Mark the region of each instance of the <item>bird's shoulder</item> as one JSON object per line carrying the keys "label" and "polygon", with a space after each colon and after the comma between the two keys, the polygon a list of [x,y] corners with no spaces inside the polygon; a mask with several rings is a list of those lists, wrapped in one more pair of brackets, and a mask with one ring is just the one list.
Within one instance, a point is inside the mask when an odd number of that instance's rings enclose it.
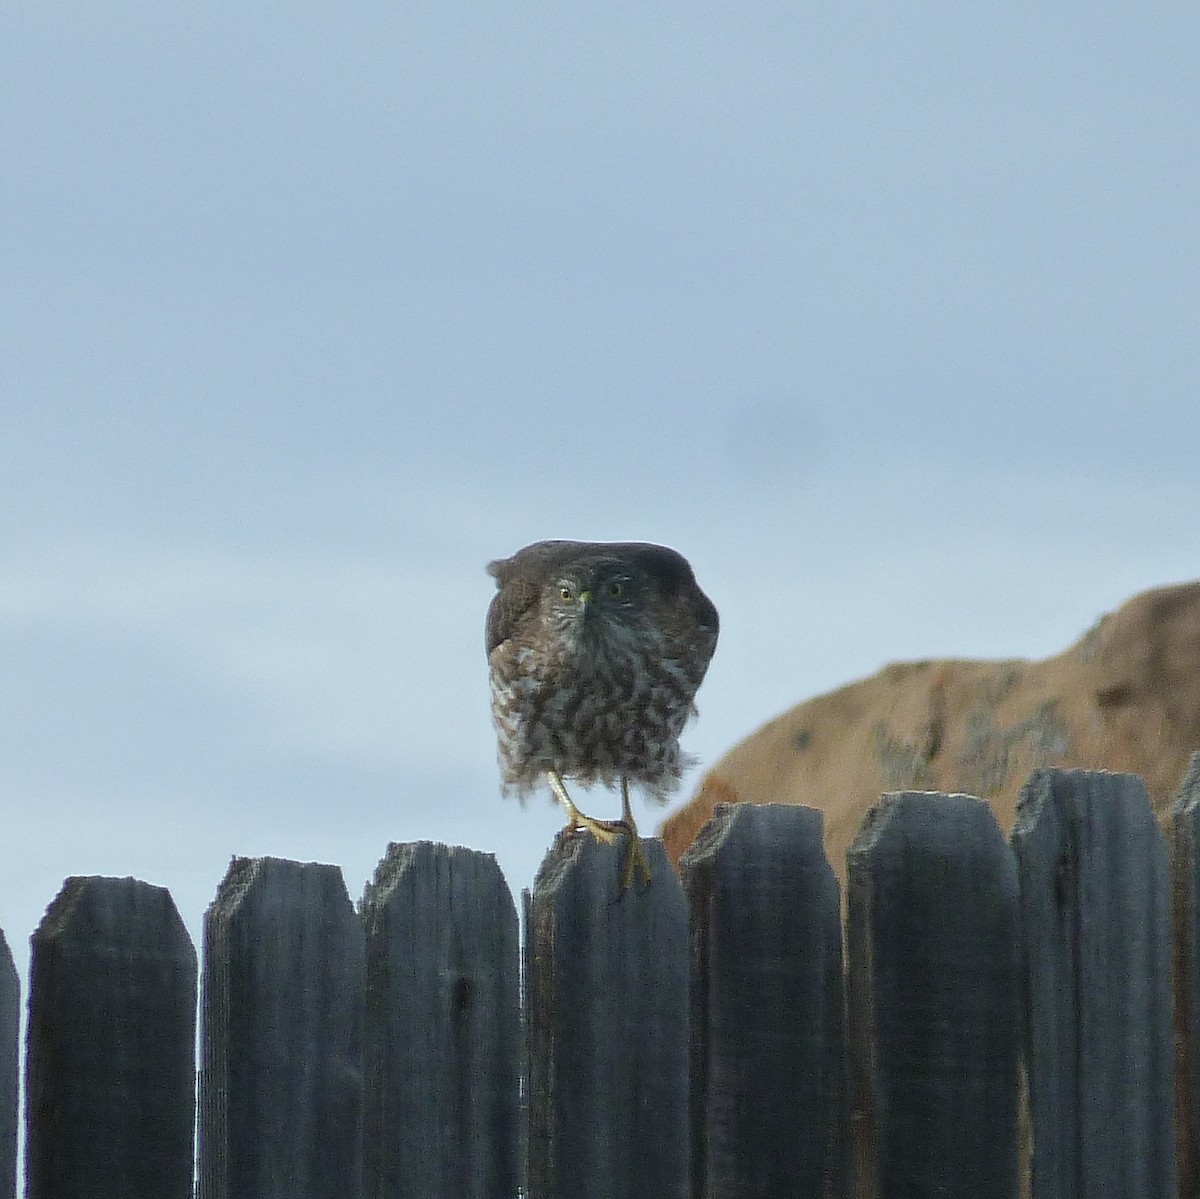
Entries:
{"label": "bird's shoulder", "polygon": [[502,585],[491,600],[486,617],[486,652],[490,656],[497,647],[512,639],[521,625],[526,622],[535,612],[541,588],[528,579],[516,578]]}
{"label": "bird's shoulder", "polygon": [[488,564],[487,571],[496,580],[497,590],[488,608],[486,623],[486,650],[489,657],[497,647],[517,635],[519,629],[534,617],[540,596],[549,579],[566,563],[578,556],[584,543],[560,540],[538,542],[526,546],[507,558],[494,560]]}

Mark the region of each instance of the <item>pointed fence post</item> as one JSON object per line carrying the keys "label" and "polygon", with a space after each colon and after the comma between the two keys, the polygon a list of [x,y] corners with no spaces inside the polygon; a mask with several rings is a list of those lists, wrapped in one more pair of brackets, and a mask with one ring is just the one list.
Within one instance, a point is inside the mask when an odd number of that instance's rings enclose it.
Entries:
{"label": "pointed fence post", "polygon": [[517,1196],[519,1182],[519,1119],[520,1036],[518,919],[512,896],[493,855],[421,842],[390,845],[362,899],[362,916],[366,932],[365,1133],[364,1199],[492,1199]]}
{"label": "pointed fence post", "polygon": [[32,938],[27,1067],[27,1199],[190,1199],[192,1188],[196,958],[191,942],[168,891],[133,879],[71,877],[65,883]]}
{"label": "pointed fence post", "polygon": [[659,840],[644,841],[653,874],[648,886],[639,881],[622,893],[618,884],[624,845],[602,845],[586,835],[560,836],[540,868],[533,893],[526,901],[526,1013],[529,1049],[529,1194],[532,1199],[680,1199],[689,1195],[688,1077],[689,1073],[689,938],[687,909],[682,891]]}
{"label": "pointed fence post", "polygon": [[1179,1195],[1200,1196],[1200,751],[1192,756],[1185,780],[1171,810],[1172,909],[1175,993],[1174,1013],[1176,1062],[1176,1127]]}
{"label": "pointed fence post", "polygon": [[267,858],[234,858],[206,916],[202,1017],[202,1065],[200,1078],[199,1199],[357,1199],[361,1194],[362,1045],[364,953],[362,928],[337,867]]}
{"label": "pointed fence post", "polygon": [[0,1199],[15,1199],[16,1189],[19,1052],[19,1018],[20,984],[11,952],[2,930],[0,930]]}
{"label": "pointed fence post", "polygon": [[1140,779],[1132,775],[1046,769],[1035,773],[1021,794],[1012,839],[1020,867],[1024,982],[1027,996],[1029,1093],[1033,1131],[1032,1198],[1077,1199],[1100,1194],[1113,1199],[1167,1199],[1174,1194],[1170,931],[1168,919],[1168,870],[1165,842]]}
{"label": "pointed fence post", "polygon": [[822,813],[796,805],[719,805],[679,863],[692,918],[692,1055],[693,1199],[734,1199],[793,1194],[833,1199],[847,1192],[847,1121],[842,972],[842,942],[839,887],[824,852]]}
{"label": "pointed fence post", "polygon": [[986,804],[972,797],[910,792],[887,795],[871,810],[848,854],[848,997],[856,1127],[857,1196],[953,1195],[984,1199],[1015,1199],[1017,1192],[1018,1095],[1020,1034],[1018,1012],[1017,878],[1014,858]]}

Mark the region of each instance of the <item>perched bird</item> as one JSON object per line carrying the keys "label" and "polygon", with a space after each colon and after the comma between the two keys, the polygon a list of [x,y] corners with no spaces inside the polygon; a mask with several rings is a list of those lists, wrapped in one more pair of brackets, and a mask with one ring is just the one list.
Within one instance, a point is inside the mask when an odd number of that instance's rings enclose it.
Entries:
{"label": "perched bird", "polygon": [[[593,543],[559,540],[538,542],[487,566],[498,587],[487,612],[486,633],[492,704],[503,790],[525,798],[544,777],[566,812],[569,830],[585,829],[609,844],[626,832],[629,844],[622,872],[622,889],[631,883],[636,868],[647,882],[650,874],[630,806],[629,784],[639,784],[660,802],[676,786],[687,763],[678,741],[716,646],[719,622],[716,608],[698,586],[688,561],[670,548],[644,543]],[[622,821],[599,821],[580,812],[567,793],[564,778],[622,787]]]}

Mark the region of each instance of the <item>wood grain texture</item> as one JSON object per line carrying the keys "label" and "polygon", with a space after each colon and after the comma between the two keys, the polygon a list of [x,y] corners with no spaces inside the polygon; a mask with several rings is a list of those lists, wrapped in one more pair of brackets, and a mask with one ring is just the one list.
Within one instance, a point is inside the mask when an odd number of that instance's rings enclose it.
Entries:
{"label": "wood grain texture", "polygon": [[622,845],[602,845],[588,836],[560,836],[545,859],[527,903],[526,989],[529,1066],[529,1194],[534,1199],[680,1199],[689,1194],[689,947],[688,916],[683,893],[659,841],[644,842],[653,873],[649,885],[619,890]]}
{"label": "wood grain texture", "polygon": [[873,809],[850,850],[848,861],[848,994],[856,1137],[856,1196],[949,1195],[1010,1199],[1017,1194],[1017,1126],[1019,1062],[1017,879],[1014,858],[986,804],[974,797],[909,792],[886,795]]}
{"label": "wood grain texture", "polygon": [[361,1193],[362,1048],[364,953],[362,928],[337,867],[267,858],[234,858],[206,916],[199,1143],[199,1199],[358,1199]]}
{"label": "wood grain texture", "polygon": [[4,934],[0,930],[0,1199],[15,1199],[16,1186],[18,1111],[20,984],[11,952]]}
{"label": "wood grain texture", "polygon": [[519,1113],[520,1037],[518,920],[512,896],[493,855],[423,842],[390,845],[365,893],[361,911],[366,932],[365,1135],[365,1199],[489,1199],[516,1196],[519,1183]]}
{"label": "wood grain texture", "polygon": [[1171,813],[1173,958],[1174,962],[1174,1029],[1176,1085],[1176,1133],[1179,1194],[1189,1196],[1200,1194],[1200,752],[1194,755]]}
{"label": "wood grain texture", "polygon": [[1020,867],[1024,982],[1027,998],[1030,1109],[1033,1126],[1032,1196],[1065,1199],[1102,1194],[1118,1199],[1165,1199],[1174,1194],[1171,961],[1166,844],[1141,781],[1130,774],[1050,770],[1034,773],[1022,794],[1012,838]]}
{"label": "wood grain texture", "polygon": [[28,1138],[26,1192],[28,1199],[142,1199],[190,1199],[192,1188],[196,955],[168,891],[133,879],[74,877],[67,880],[32,937],[27,1075]]}
{"label": "wood grain texture", "polygon": [[820,812],[791,805],[720,805],[680,864],[692,922],[692,1062],[693,1196],[697,1199],[753,1199],[769,1195],[841,1196],[847,1185],[847,1118],[839,887],[824,853]]}

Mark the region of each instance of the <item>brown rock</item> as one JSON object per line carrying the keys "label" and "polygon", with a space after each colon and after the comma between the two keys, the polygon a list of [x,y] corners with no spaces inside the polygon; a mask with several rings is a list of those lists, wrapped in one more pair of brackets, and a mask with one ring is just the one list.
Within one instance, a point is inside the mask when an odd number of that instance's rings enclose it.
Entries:
{"label": "brown rock", "polygon": [[1164,812],[1184,776],[1191,753],[1200,748],[1200,581],[1146,591],[1105,617],[1064,653],[1042,661],[928,661],[889,665],[874,676],[796,705],[731,749],[704,778],[694,798],[665,821],[660,832],[675,863],[720,802],[793,802],[817,807],[825,813],[827,852],[836,872],[844,878],[846,851],[868,809],[882,792],[908,789],[964,792],[988,799],[1004,831],[1011,830],[1018,794],[1034,768],[1053,766],[1129,771],[1141,776],[1157,809]]}

